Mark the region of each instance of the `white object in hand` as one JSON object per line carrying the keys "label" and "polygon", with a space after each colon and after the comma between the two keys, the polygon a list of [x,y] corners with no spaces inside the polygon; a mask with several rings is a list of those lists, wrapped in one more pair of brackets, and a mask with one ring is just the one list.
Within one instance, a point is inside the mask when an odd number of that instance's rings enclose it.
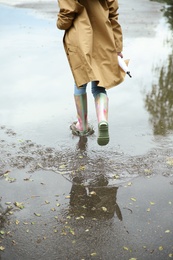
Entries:
{"label": "white object in hand", "polygon": [[129,75],[129,77],[133,77],[131,75],[128,67],[123,59],[123,57],[122,59],[119,55],[118,57],[118,63],[121,68],[125,71],[125,73]]}

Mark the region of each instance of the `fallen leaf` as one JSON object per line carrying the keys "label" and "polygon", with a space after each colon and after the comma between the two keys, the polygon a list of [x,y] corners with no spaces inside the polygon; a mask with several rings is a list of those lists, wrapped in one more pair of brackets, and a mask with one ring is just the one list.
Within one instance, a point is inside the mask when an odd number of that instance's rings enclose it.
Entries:
{"label": "fallen leaf", "polygon": [[96,192],[94,191],[92,191],[88,194],[92,195],[96,195]]}
{"label": "fallen leaf", "polygon": [[173,158],[168,158],[168,160],[166,162],[168,165],[173,166]]}
{"label": "fallen leaf", "polygon": [[5,247],[4,246],[0,246],[0,251],[4,251],[5,249]]}
{"label": "fallen leaf", "polygon": [[6,205],[10,205],[12,203],[10,202],[5,202]]}
{"label": "fallen leaf", "polygon": [[84,171],[85,170],[85,166],[80,166],[79,170]]}
{"label": "fallen leaf", "polygon": [[21,222],[18,220],[15,221],[16,225],[17,225]]}
{"label": "fallen leaf", "polygon": [[73,235],[75,235],[75,234],[74,230],[70,229],[70,233]]}
{"label": "fallen leaf", "polygon": [[14,205],[20,209],[23,209],[24,207],[23,203],[21,202],[14,202]]}
{"label": "fallen leaf", "polygon": [[96,256],[97,254],[98,253],[94,252],[90,254],[92,256]]}
{"label": "fallen leaf", "polygon": [[163,246],[159,246],[159,250],[162,251],[163,250]]}
{"label": "fallen leaf", "polygon": [[144,169],[144,172],[147,174],[151,174],[152,171],[149,169]]}
{"label": "fallen leaf", "polygon": [[124,246],[123,249],[127,251],[129,250],[129,248]]}
{"label": "fallen leaf", "polygon": [[63,165],[60,165],[59,169],[65,169],[67,167],[64,163]]}
{"label": "fallen leaf", "polygon": [[5,180],[11,183],[16,181],[16,178],[6,177]]}
{"label": "fallen leaf", "polygon": [[119,179],[121,177],[117,174],[112,177],[115,179]]}
{"label": "fallen leaf", "polygon": [[151,205],[155,205],[155,202],[150,202]]}
{"label": "fallen leaf", "polygon": [[170,230],[166,230],[165,233],[170,233]]}
{"label": "fallen leaf", "polygon": [[35,216],[40,217],[41,217],[41,214],[37,213],[34,213]]}
{"label": "fallen leaf", "polygon": [[107,212],[107,208],[106,207],[102,207],[102,210],[105,212]]}
{"label": "fallen leaf", "polygon": [[132,201],[136,201],[136,198],[131,198]]}

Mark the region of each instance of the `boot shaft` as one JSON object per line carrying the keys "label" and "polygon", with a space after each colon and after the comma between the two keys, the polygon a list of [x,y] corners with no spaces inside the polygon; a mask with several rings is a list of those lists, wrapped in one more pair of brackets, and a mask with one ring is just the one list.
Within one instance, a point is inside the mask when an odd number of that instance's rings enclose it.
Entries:
{"label": "boot shaft", "polygon": [[87,94],[83,94],[81,95],[74,95],[75,102],[77,111],[78,125],[79,130],[82,131],[86,131],[88,126],[87,125]]}
{"label": "boot shaft", "polygon": [[107,122],[108,120],[108,98],[106,94],[102,93],[101,93],[97,95],[95,99],[95,103],[96,111],[98,122],[99,123],[103,121],[103,122]]}

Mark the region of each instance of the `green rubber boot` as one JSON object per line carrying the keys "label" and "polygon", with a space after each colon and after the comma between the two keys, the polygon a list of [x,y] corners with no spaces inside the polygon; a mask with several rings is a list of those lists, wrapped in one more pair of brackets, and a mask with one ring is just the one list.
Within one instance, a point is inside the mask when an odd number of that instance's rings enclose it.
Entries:
{"label": "green rubber boot", "polygon": [[97,143],[102,146],[107,145],[109,142],[109,137],[108,120],[108,98],[106,94],[102,93],[101,93],[96,96],[95,101],[96,112],[98,121],[98,134]]}

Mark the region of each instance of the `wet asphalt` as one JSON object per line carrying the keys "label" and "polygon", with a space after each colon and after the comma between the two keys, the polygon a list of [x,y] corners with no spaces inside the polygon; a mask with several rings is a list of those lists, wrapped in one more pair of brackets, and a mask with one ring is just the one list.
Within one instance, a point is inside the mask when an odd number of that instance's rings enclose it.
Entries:
{"label": "wet asphalt", "polygon": [[121,85],[108,91],[109,103],[110,143],[104,147],[97,146],[97,123],[93,99],[88,85],[89,119],[95,130],[94,135],[87,138],[79,138],[72,135],[69,126],[76,118],[73,96],[73,79],[66,58],[62,43],[63,31],[56,30],[56,19],[57,7],[55,3],[22,3],[18,1],[11,6],[0,4],[0,72],[1,91],[0,100],[0,245],[0,260],[44,259],[59,260],[72,259],[77,260],[97,259],[110,260],[117,259],[130,260],[171,259],[173,255],[173,130],[172,114],[173,96],[172,92],[173,78],[172,64],[173,60],[172,30],[162,4],[143,0],[131,3],[122,0],[120,16],[124,33],[124,58],[130,58],[131,79],[127,77]]}

